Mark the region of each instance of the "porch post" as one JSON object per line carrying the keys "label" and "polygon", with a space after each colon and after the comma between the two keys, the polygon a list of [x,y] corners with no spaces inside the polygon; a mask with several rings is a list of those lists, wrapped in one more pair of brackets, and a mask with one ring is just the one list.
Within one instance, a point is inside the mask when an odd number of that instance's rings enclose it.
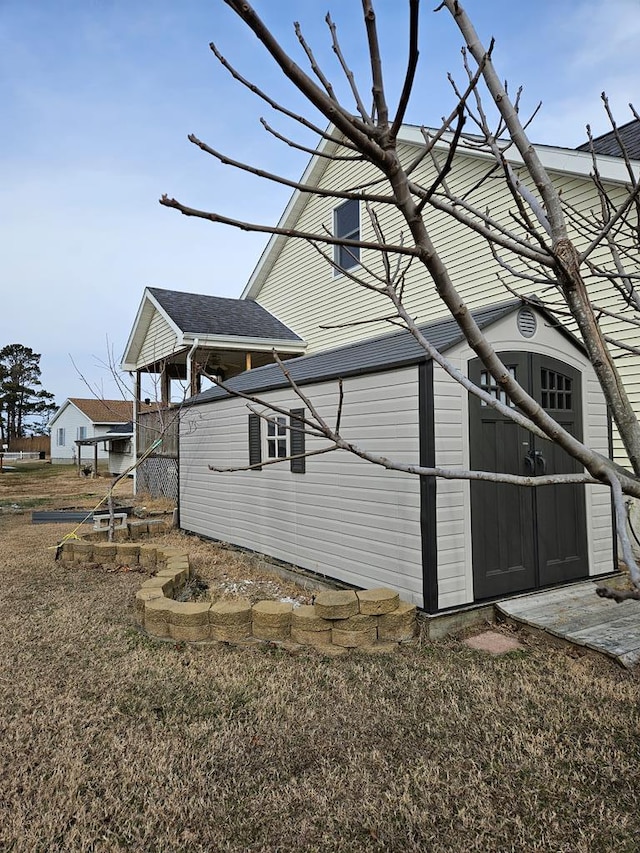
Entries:
{"label": "porch post", "polygon": [[171,381],[169,372],[166,363],[163,367],[161,375],[161,400],[164,407],[168,407],[170,400],[170,383]]}
{"label": "porch post", "polygon": [[133,419],[133,460],[134,464],[133,475],[133,490],[134,496],[137,492],[137,474],[138,446],[139,408],[141,400],[141,370],[137,370],[135,376],[135,386],[132,417]]}

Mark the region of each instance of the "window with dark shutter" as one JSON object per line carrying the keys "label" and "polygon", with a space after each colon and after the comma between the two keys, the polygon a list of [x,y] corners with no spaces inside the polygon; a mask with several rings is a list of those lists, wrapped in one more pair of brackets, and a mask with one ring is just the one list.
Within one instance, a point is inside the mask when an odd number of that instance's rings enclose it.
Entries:
{"label": "window with dark shutter", "polygon": [[[353,240],[360,240],[360,206],[358,200],[354,199],[345,202],[334,210],[334,233],[336,237]],[[335,245],[334,262],[343,269],[348,270],[360,264],[360,247]]]}
{"label": "window with dark shutter", "polygon": [[[291,409],[290,432],[290,452],[291,456],[297,456],[305,453],[305,437],[304,426],[301,420],[305,415],[305,408],[300,409]],[[292,458],[290,464],[290,470],[294,473],[305,473],[306,467],[306,458],[302,455],[301,458]]]}
{"label": "window with dark shutter", "polygon": [[286,417],[274,416],[268,419],[267,424],[266,458],[270,459],[284,459],[287,455],[287,432]]}
{"label": "window with dark shutter", "polygon": [[[250,413],[248,417],[249,456],[249,465],[259,465],[262,460],[261,435],[261,419],[258,414]],[[253,470],[262,470],[260,466]]]}

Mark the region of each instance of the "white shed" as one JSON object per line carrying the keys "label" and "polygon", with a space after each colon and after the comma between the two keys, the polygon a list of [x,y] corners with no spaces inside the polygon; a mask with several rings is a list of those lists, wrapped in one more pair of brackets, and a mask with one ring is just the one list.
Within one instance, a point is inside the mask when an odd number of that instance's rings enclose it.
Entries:
{"label": "white shed", "polygon": [[[248,411],[245,401],[213,388],[189,400],[181,413],[179,469],[180,527],[203,536],[232,543],[357,587],[388,586],[430,613],[613,571],[615,544],[609,490],[603,486],[548,486],[534,489],[494,483],[436,479],[386,470],[342,450],[243,471],[219,473],[209,468],[248,467],[275,457],[319,449],[327,442],[270,424]],[[287,368],[325,419],[334,420],[338,404],[338,377],[344,381],[341,435],[368,450],[406,463],[536,474],[579,470],[575,462],[550,443],[541,441],[473,398],[428,357],[407,332],[401,332],[288,361]],[[474,312],[475,319],[522,384],[565,426],[594,450],[610,455],[610,430],[605,402],[592,367],[577,340],[553,324],[544,312],[513,301]],[[238,390],[292,411],[303,406],[276,365],[271,365],[243,373],[230,382]],[[425,335],[462,371],[499,394],[450,318],[425,325]]]}

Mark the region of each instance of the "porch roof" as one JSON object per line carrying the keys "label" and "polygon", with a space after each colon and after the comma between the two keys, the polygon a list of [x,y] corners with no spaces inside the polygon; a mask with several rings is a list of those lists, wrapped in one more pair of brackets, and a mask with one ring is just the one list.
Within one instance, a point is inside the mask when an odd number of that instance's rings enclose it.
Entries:
{"label": "porch roof", "polygon": [[258,303],[252,300],[243,300],[147,287],[122,358],[121,369],[131,371],[148,366],[144,353],[152,322],[160,321],[167,334],[162,339],[163,343],[155,342],[151,349],[154,361],[170,358],[184,361],[187,350],[197,342],[199,350],[233,350],[268,351],[274,348],[283,353],[303,353],[307,345],[303,340]]}
{"label": "porch roof", "polygon": [[109,442],[133,438],[133,422],[117,424],[103,434],[83,439],[76,439],[75,444],[79,446],[95,445],[104,442]]}

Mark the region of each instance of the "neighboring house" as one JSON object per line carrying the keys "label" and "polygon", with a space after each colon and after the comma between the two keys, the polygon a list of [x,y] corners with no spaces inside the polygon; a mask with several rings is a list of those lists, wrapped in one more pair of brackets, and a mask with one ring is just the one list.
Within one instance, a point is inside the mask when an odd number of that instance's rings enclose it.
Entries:
{"label": "neighboring house", "polygon": [[[51,462],[69,464],[77,462],[78,456],[77,440],[92,440],[109,432],[115,425],[126,423],[133,420],[133,405],[132,401],[68,398],[57,411],[48,424],[51,434]],[[97,443],[97,462],[106,462],[109,456],[108,447],[105,443]],[[95,457],[92,453],[90,461]]]}
{"label": "neighboring house", "polygon": [[[303,476],[285,465],[221,475],[208,467],[246,466],[261,454],[286,450],[301,438],[274,423],[269,436],[248,413],[244,400],[228,398],[215,386],[196,395],[181,412],[179,451],[180,521],[185,529],[250,548],[359,586],[382,583],[397,588],[430,612],[612,570],[614,561],[609,495],[606,488],[552,487],[541,491],[436,480],[389,473],[344,454],[308,458]],[[335,271],[308,242],[282,235],[272,236],[239,301],[147,289],[123,359],[123,370],[178,372],[193,392],[196,363],[220,364],[223,376],[242,390],[289,407],[301,406],[267,353],[273,347],[285,357],[307,353],[289,364],[323,414],[335,418],[336,378],[346,376],[343,427],[346,436],[376,453],[443,466],[487,468],[501,464],[519,472],[572,465],[556,448],[545,446],[541,457],[531,437],[489,416],[420,351],[404,357],[402,337],[388,336],[389,324],[368,320],[390,313],[386,301]],[[483,239],[448,217],[430,211],[427,226],[468,307],[484,319],[487,335],[534,395],[591,446],[625,461],[615,429],[610,436],[603,396],[580,344],[544,311],[510,303],[495,260]],[[340,236],[375,241],[363,204],[295,191],[277,226],[317,233],[325,226]],[[407,310],[433,335],[463,372],[483,375],[420,264],[413,263],[407,272],[404,290]],[[508,219],[512,199],[501,179],[483,180],[490,160],[478,150],[458,150],[446,180],[495,217]],[[599,202],[590,178],[593,157],[585,151],[538,145],[539,156],[561,188],[564,200],[586,213]],[[324,188],[365,186],[375,175],[367,162],[327,159],[335,143],[323,139],[300,182]],[[613,195],[623,194],[628,171],[606,136],[596,143],[600,179]],[[241,312],[262,310],[287,331],[259,347],[251,348],[252,325]],[[617,364],[636,410],[640,413],[640,357],[621,348]],[[335,260],[357,272],[383,270],[379,252],[361,249],[348,253],[336,248]],[[213,304],[218,322],[233,325],[234,335],[212,334],[200,356],[201,304]],[[406,226],[392,206],[378,209],[380,225],[390,243],[398,242]],[[637,346],[637,333],[604,313],[599,321],[606,334],[624,345]],[[400,132],[401,156],[411,162],[424,139],[420,128],[407,126]],[[430,185],[434,166],[425,159],[416,170],[416,179]],[[503,281],[518,290],[532,290],[500,269]],[[640,122],[624,130],[627,143],[640,138]],[[547,383],[557,380],[569,394],[561,400]],[[598,303],[611,306],[610,293],[598,292]],[[507,155],[517,172],[522,164],[511,149]],[[243,350],[248,371],[239,375]]]}
{"label": "neighboring house", "polygon": [[[180,526],[194,533],[239,545],[358,587],[390,587],[431,613],[513,593],[609,572],[615,568],[610,498],[608,487],[562,486],[529,489],[493,483],[427,478],[385,469],[342,450],[267,466],[269,459],[318,450],[328,442],[288,428],[285,417],[274,415],[273,426],[249,411],[245,401],[213,387],[184,404],[180,419]],[[484,470],[574,472],[577,464],[552,443],[539,440],[469,394],[429,358],[406,331],[289,361],[291,375],[327,420],[335,419],[339,401],[338,378],[344,380],[343,437],[374,453],[408,464]],[[550,324],[548,315],[513,301],[476,312],[477,321],[521,382],[575,434],[601,453],[609,453],[608,417],[605,402],[592,367],[578,341]],[[303,406],[276,364],[241,374],[230,381],[230,387],[296,413]],[[500,392],[488,377],[451,318],[424,326],[425,335],[462,371],[469,372],[494,396]],[[227,473],[210,469],[249,466],[261,467]]]}

